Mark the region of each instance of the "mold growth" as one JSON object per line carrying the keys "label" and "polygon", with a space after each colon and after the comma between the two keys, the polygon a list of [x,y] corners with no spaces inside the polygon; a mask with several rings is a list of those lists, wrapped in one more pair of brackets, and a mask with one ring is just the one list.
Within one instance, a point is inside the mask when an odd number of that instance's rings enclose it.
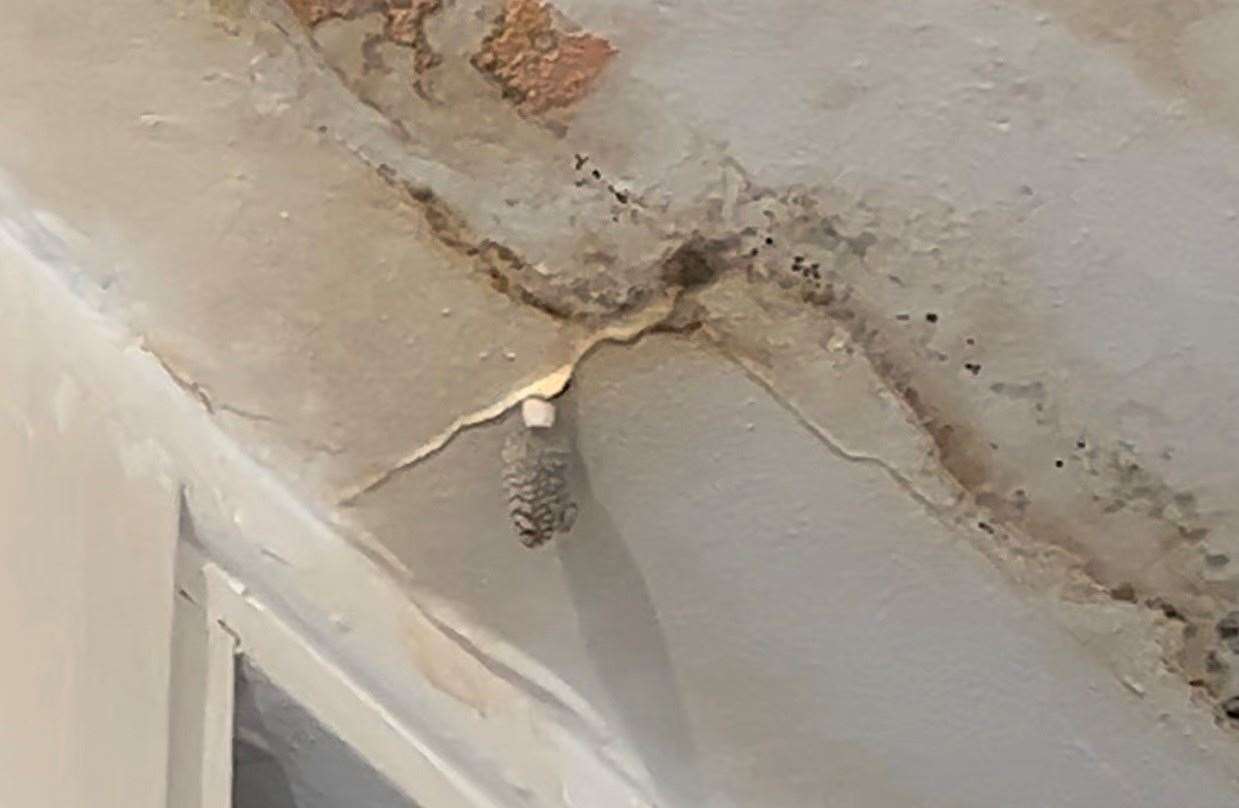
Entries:
{"label": "mold growth", "polygon": [[[1028,581],[1029,559],[1055,559],[1040,578],[1069,601],[1104,602],[1110,597],[1139,603],[1169,626],[1162,662],[1217,708],[1219,719],[1234,720],[1222,703],[1239,692],[1219,644],[1203,629],[1239,600],[1234,581],[1206,581],[1207,564],[1225,565],[1201,546],[1217,527],[1191,492],[1175,490],[1151,469],[1155,460],[1119,438],[1106,438],[1106,425],[1070,421],[1042,362],[1055,354],[1048,345],[1030,349],[1022,341],[1044,338],[1044,323],[1021,320],[1021,308],[1006,303],[1007,273],[1018,258],[996,261],[983,248],[998,242],[978,226],[973,243],[963,242],[948,223],[939,233],[909,233],[899,225],[900,214],[866,202],[852,203],[827,189],[756,190],[738,205],[746,295],[765,296],[764,317],[745,315],[744,328],[755,334],[709,328],[727,342],[747,342],[751,360],[769,367],[771,392],[784,395],[821,380],[798,381],[789,357],[843,349],[864,356],[878,378],[932,440],[936,462],[962,492],[959,506],[938,511],[944,518],[977,528],[978,545],[1009,571]],[[761,289],[778,290],[786,299],[821,311],[824,320],[797,344],[778,345],[774,320],[793,316],[794,308],[773,303]],[[724,317],[735,299],[703,307],[703,318]],[[904,311],[936,300],[918,325]],[[933,245],[925,256],[916,255],[916,240]],[[838,402],[822,402],[823,415],[839,408]],[[984,301],[978,317],[969,298]],[[1005,381],[971,384],[992,375]],[[1018,353],[992,346],[1018,344]]]}
{"label": "mold growth", "polygon": [[[387,119],[404,125],[410,136],[383,155],[376,138],[350,146],[408,198],[443,247],[467,256],[493,289],[549,315],[600,330],[635,313],[648,329],[701,330],[848,459],[881,464],[911,494],[956,526],[1013,578],[1076,602],[1137,604],[1173,637],[1163,645],[1163,662],[1217,707],[1233,695],[1226,653],[1211,626],[1239,603],[1239,591],[1224,573],[1229,558],[1208,545],[1219,520],[1185,491],[1175,491],[1153,470],[1164,461],[1153,448],[1125,445],[1076,401],[1057,367],[1054,329],[1020,269],[1027,258],[1009,236],[1037,205],[1024,193],[994,210],[961,212],[940,199],[915,198],[897,189],[860,195],[829,187],[761,188],[725,154],[717,155],[718,181],[694,188],[691,198],[663,199],[658,178],[635,176],[548,135],[486,91],[478,70],[500,85],[521,115],[538,115],[578,99],[615,51],[589,34],[563,33],[550,8],[531,0],[508,0],[503,18],[481,42],[444,52],[476,53],[456,96],[470,113],[449,115],[427,104],[421,116]],[[595,55],[571,93],[541,86],[586,51]],[[464,184],[463,175],[506,181],[505,164],[519,165],[521,182],[497,190]],[[458,148],[460,129],[484,121],[487,149]],[[431,182],[413,174],[429,152],[441,173]],[[393,468],[357,489],[367,491],[396,473]],[[361,5],[341,4],[338,16],[357,13]],[[678,302],[666,313],[653,310],[670,297]]]}
{"label": "mold growth", "polygon": [[[578,294],[596,275],[536,272],[512,250],[499,250],[508,259],[485,270],[498,290],[561,317],[602,323],[675,291],[679,305],[656,327],[690,331],[705,323],[727,351],[748,352],[751,362],[776,367],[781,354],[842,350],[859,358],[933,445],[932,461],[959,488],[960,503],[939,515],[978,532],[978,540],[1010,562],[1011,551],[1022,554],[1023,580],[1030,580],[1029,557],[1055,571],[1033,575],[1076,599],[1105,598],[1117,587],[1129,587],[1137,601],[1169,604],[1186,630],[1208,620],[1216,607],[1172,580],[1183,578],[1165,540],[1196,544],[1208,533],[1189,493],[1175,493],[1132,460],[1120,461],[1100,438],[1086,443],[1078,438],[1088,425],[1064,425],[1046,380],[1033,378],[961,386],[960,379],[1011,378],[1012,365],[985,355],[1001,332],[978,327],[985,323],[956,310],[957,286],[975,286],[979,274],[971,266],[991,262],[991,255],[966,256],[969,246],[957,235],[956,278],[943,275],[941,254],[918,261],[893,213],[867,204],[854,205],[825,188],[761,189],[751,185],[737,197],[729,217],[701,213],[693,228],[648,273],[628,276],[624,298]],[[413,191],[441,240],[478,258],[488,253],[457,216],[427,193]],[[1168,650],[1167,662],[1194,679],[1208,649],[1196,640]],[[777,324],[800,311],[810,315],[809,344],[783,343]],[[759,306],[743,315],[743,331],[725,325],[741,305],[735,296],[704,294],[722,280]],[[611,185],[585,154],[575,154],[572,167],[598,185]],[[920,326],[888,312],[936,300],[941,304],[921,309]],[[1120,512],[1137,512],[1140,524],[1109,522]],[[1019,326],[1009,312],[993,321],[1010,330]],[[646,213],[651,231],[676,232]],[[1053,482],[1046,474],[1071,475],[1069,489]],[[770,377],[772,393],[784,395],[779,372]],[[1027,460],[1043,456],[1045,472],[1036,472]],[[1020,453],[1001,454],[999,445],[1020,445]],[[940,248],[951,240],[938,232],[932,239]],[[1142,553],[1133,553],[1131,541],[1141,542]],[[992,418],[987,410],[998,407],[1002,418]],[[912,472],[895,470],[908,481]]]}
{"label": "mold growth", "polygon": [[[960,491],[960,504],[939,515],[978,531],[978,540],[1010,562],[1011,551],[1022,554],[1023,580],[1030,580],[1029,557],[1054,572],[1033,575],[1076,599],[1105,598],[1117,587],[1129,588],[1137,602],[1155,597],[1175,613],[1185,632],[1210,617],[1215,607],[1170,580],[1178,575],[1163,542],[1166,534],[1191,544],[1208,535],[1190,495],[1174,492],[1132,461],[1122,461],[1099,440],[1083,443],[1081,425],[1062,425],[1046,381],[1037,379],[964,386],[943,360],[957,358],[965,380],[1011,370],[1000,361],[980,361],[993,334],[975,327],[974,318],[951,314],[952,283],[934,272],[939,259],[917,266],[889,212],[866,206],[851,209],[826,188],[750,189],[737,198],[731,218],[706,216],[645,276],[645,283],[628,285],[628,307],[570,292],[586,280],[571,273],[556,274],[553,286],[511,251],[502,251],[510,260],[487,269],[497,289],[558,316],[602,322],[675,289],[679,303],[658,327],[687,331],[705,323],[727,351],[746,351],[738,345],[762,345],[749,359],[775,367],[778,355],[841,350],[863,358],[872,373],[931,441],[934,461]],[[463,220],[444,207],[427,212],[437,234],[456,248],[482,256],[474,236],[462,237]],[[799,311],[816,314],[816,335],[809,344],[782,344],[776,324]],[[1197,640],[1168,650],[1167,662],[1194,679],[1208,649]],[[743,333],[722,325],[739,309],[737,299],[703,293],[723,280],[760,306],[744,316]],[[1029,440],[1041,449],[1049,473],[1072,474],[1072,487],[1065,492],[1027,465]],[[888,313],[892,301],[925,302],[937,297],[942,304],[922,313],[920,327]],[[1138,511],[1143,527],[1106,522],[1120,511]],[[605,175],[577,153],[573,166],[603,184]],[[994,397],[1012,402],[999,421],[988,418]],[[999,443],[1025,445],[1021,453],[1000,457]],[[948,336],[962,318],[968,321],[968,336]],[[1132,553],[1131,539],[1145,542],[1147,557]],[[977,274],[965,270],[954,283],[974,284]],[[1102,541],[1107,533],[1129,540],[1118,543]],[[784,395],[777,372],[770,389]],[[429,195],[413,193],[424,203],[435,201]],[[1012,433],[1022,422],[1029,435]],[[943,341],[955,344],[949,351],[936,346]]]}
{"label": "mold growth", "polygon": [[474,66],[497,82],[503,92],[524,114],[537,115],[556,108],[568,107],[584,96],[592,84],[617,51],[607,40],[589,33],[564,31],[562,22],[557,21],[551,7],[539,0],[507,0],[503,14],[490,34],[483,40],[481,49],[472,59]]}
{"label": "mold growth", "polygon": [[436,239],[444,246],[469,258],[496,291],[559,319],[597,323],[622,318],[640,310],[656,299],[662,287],[657,284],[627,285],[604,273],[587,278],[556,273],[544,266],[532,264],[511,248],[497,241],[477,235],[463,218],[428,188],[399,179],[390,168],[380,167],[379,174],[402,191],[425,219]]}

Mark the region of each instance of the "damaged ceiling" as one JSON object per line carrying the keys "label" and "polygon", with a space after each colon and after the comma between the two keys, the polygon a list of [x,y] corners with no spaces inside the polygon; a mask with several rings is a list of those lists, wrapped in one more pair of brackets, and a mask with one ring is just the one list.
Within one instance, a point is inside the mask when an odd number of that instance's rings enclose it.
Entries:
{"label": "damaged ceiling", "polygon": [[[1162,16],[1116,3],[785,3],[779,14],[753,3],[317,0],[150,4],[118,0],[86,8],[47,2],[0,35],[7,75],[45,51],[56,59],[12,88],[15,112],[0,128],[0,158],[86,255],[83,284],[238,441],[358,541],[381,546],[410,578],[565,678],[635,738],[683,767],[641,756],[656,781],[678,797],[799,805],[825,788],[804,748],[828,748],[868,772],[890,804],[993,804],[998,781],[960,768],[961,791],[925,799],[929,774],[890,774],[876,760],[913,708],[909,690],[885,718],[891,728],[848,745],[821,729],[840,717],[826,708],[777,744],[778,717],[839,697],[804,684],[877,675],[814,669],[851,648],[886,648],[874,636],[827,632],[839,603],[812,601],[813,586],[833,564],[857,574],[875,559],[843,553],[872,531],[895,560],[856,601],[905,628],[916,609],[880,613],[907,573],[912,589],[1008,587],[1110,675],[1119,698],[1229,745],[1239,713],[1236,519],[1234,317],[1239,247],[1239,87],[1224,74],[1239,15],[1230,3],[1194,3]],[[525,554],[504,520],[498,448],[522,397],[565,395],[590,502],[562,549]],[[791,702],[733,714],[720,696],[763,676]],[[68,20],[126,43],[99,66],[92,51],[62,46]],[[931,657],[926,716],[970,676]],[[957,632],[979,620],[964,594],[923,607]],[[869,511],[805,482],[820,468],[826,485],[892,502]],[[1037,643],[1008,652],[1029,663],[1069,653],[1028,625]],[[989,567],[938,569],[922,554],[987,558]],[[634,617],[617,623],[589,600],[596,590]],[[663,717],[644,715],[635,693],[661,694]],[[804,636],[777,619],[779,612],[813,615]],[[776,434],[795,466],[764,456]],[[1157,804],[1148,782],[1123,804]],[[706,517],[728,501],[744,506],[724,520]],[[647,667],[625,666],[615,648],[630,648]],[[692,436],[677,452],[660,426]],[[905,521],[877,527],[878,513],[899,509]],[[609,592],[612,580],[630,582],[631,600]],[[590,552],[571,541],[613,535]],[[765,671],[751,655],[790,661]]]}

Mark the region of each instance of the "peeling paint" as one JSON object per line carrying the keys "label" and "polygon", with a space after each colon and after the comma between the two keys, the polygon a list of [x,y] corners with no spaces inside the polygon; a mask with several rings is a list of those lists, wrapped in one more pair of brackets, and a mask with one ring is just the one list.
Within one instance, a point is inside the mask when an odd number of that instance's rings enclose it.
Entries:
{"label": "peeling paint", "polygon": [[[1112,551],[1062,522],[1062,503],[1037,492],[1031,479],[1005,496],[996,494],[990,481],[1003,464],[992,437],[962,416],[948,414],[968,400],[938,370],[947,354],[931,347],[935,330],[943,327],[940,312],[927,312],[921,319],[928,331],[911,339],[901,321],[875,309],[871,288],[875,282],[906,288],[908,267],[890,263],[896,255],[912,256],[914,248],[859,222],[887,216],[883,211],[838,209],[837,195],[827,189],[800,188],[769,190],[752,188],[735,201],[732,220],[724,221],[703,213],[695,229],[651,277],[652,287],[681,288],[678,304],[657,327],[708,327],[706,333],[747,365],[780,400],[789,394],[787,371],[769,373],[773,366],[803,364],[806,350],[847,350],[862,356],[873,383],[857,402],[874,402],[873,396],[901,402],[907,421],[931,441],[928,450],[917,437],[908,444],[920,460],[903,461],[922,482],[914,485],[906,473],[890,466],[895,479],[949,522],[961,526],[987,554],[1025,584],[1052,588],[1068,599],[1104,603],[1114,587],[1134,587],[1135,597],[1157,611],[1170,602],[1182,620],[1185,642],[1166,645],[1165,664],[1191,682],[1209,682],[1210,691],[1225,692],[1218,675],[1202,678],[1210,651],[1198,624],[1209,623],[1218,606],[1179,574],[1163,575],[1163,563],[1178,563],[1168,550],[1138,574],[1128,551],[1117,546]],[[1101,526],[1112,515],[1136,506],[1153,533],[1163,524],[1187,547],[1208,536],[1208,526],[1194,510],[1190,493],[1172,491],[1117,447],[1107,450],[1107,461],[1080,466],[1095,482],[1085,486],[1091,498],[1073,502],[1075,510],[1091,509],[1090,523]],[[980,389],[1028,406],[1029,426],[1040,430],[1063,431],[1044,380],[994,382]],[[711,287],[724,277],[748,286],[750,296],[765,287],[785,300],[746,317],[742,332],[712,324],[728,321],[737,301],[711,299]],[[810,345],[770,341],[795,307],[824,316]],[[1060,439],[1064,454],[1046,465],[1056,471],[1100,455],[1104,447],[1064,435]],[[819,436],[834,446],[827,423],[843,423],[835,416],[826,421],[797,407]],[[538,300],[545,291],[532,291],[513,273],[511,284],[523,289],[522,297]],[[985,365],[965,359],[959,367],[979,378]],[[980,355],[976,337],[968,337],[959,348],[966,354]],[[891,450],[888,429],[884,446],[870,457],[879,465]],[[877,261],[899,270],[899,284],[874,266]],[[701,281],[684,286],[684,259],[693,255],[690,276]],[[754,354],[734,345],[741,333],[744,344],[765,344]],[[923,481],[938,477],[929,487],[939,493],[924,494]],[[1109,529],[1130,535],[1131,523]],[[840,327],[847,336],[842,343],[833,335]],[[938,471],[925,470],[936,459]]]}
{"label": "peeling paint", "polygon": [[308,26],[312,26],[332,17],[348,17],[367,12],[382,5],[382,0],[287,0],[289,5],[300,20]]}
{"label": "peeling paint", "polygon": [[[543,268],[491,235],[481,235],[448,201],[384,162],[377,167],[394,186],[404,189],[445,246],[471,257],[496,290],[556,317],[599,327],[674,294],[678,304],[646,320],[645,330],[701,328],[785,401],[800,382],[787,375],[810,351],[843,352],[861,357],[870,382],[847,394],[857,409],[891,401],[910,425],[906,457],[890,464],[891,441],[870,455],[971,537],[1018,580],[1058,591],[1067,598],[1104,602],[1115,588],[1129,587],[1140,602],[1174,603],[1192,642],[1166,650],[1166,664],[1196,682],[1209,650],[1197,625],[1208,623],[1218,607],[1173,566],[1184,563],[1172,545],[1143,560],[1119,543],[1099,541],[1100,536],[1165,535],[1187,548],[1208,536],[1207,518],[1173,504],[1190,502],[1190,493],[1169,490],[1127,461],[1089,459],[1121,451],[1100,425],[1064,423],[1051,380],[1016,376],[991,346],[1012,333],[1037,334],[1016,306],[1002,269],[1023,259],[997,235],[1010,226],[1003,217],[1025,217],[1038,203],[1026,194],[1013,208],[986,219],[926,199],[904,209],[823,187],[762,188],[741,167],[724,157],[719,182],[699,198],[661,214],[645,202],[641,177],[617,184],[596,157],[561,146],[576,190],[597,195],[582,198],[581,216],[609,209],[614,236],[596,228],[577,243],[578,261]],[[1046,460],[1031,476],[1002,448],[1013,436],[994,433],[987,414],[990,399],[1004,399],[1020,409]],[[519,401],[517,394],[467,418],[396,466],[346,491],[345,504],[441,448],[460,429],[490,420]],[[611,271],[606,240],[630,242],[644,234],[650,259]],[[951,310],[949,289],[986,298],[983,318]],[[797,311],[820,319],[792,344],[775,336]],[[823,418],[811,411],[794,405],[821,438],[857,416]],[[908,312],[904,300],[935,298],[945,306]],[[744,296],[766,302],[732,323]],[[500,26],[487,42],[511,44]],[[1053,475],[1072,477],[1074,486],[1061,490]],[[1086,432],[1098,436],[1081,449],[1075,445]],[[523,6],[519,19],[542,20]]]}
{"label": "peeling paint", "polygon": [[[287,0],[290,7],[303,24],[312,29],[324,22],[334,19],[355,19],[371,14],[381,15],[383,22],[382,40],[412,50],[413,56],[409,79],[414,86],[419,88],[423,76],[439,64],[441,57],[430,44],[425,28],[427,20],[443,9],[443,0]],[[368,39],[364,47],[367,53],[366,68],[386,69],[381,58],[373,54],[374,39]]]}
{"label": "peeling paint", "polygon": [[[694,187],[663,175],[642,177],[630,143],[598,144],[577,128],[550,130],[540,118],[561,109],[583,110],[617,81],[598,82],[618,51],[598,35],[574,32],[550,7],[530,0],[513,0],[489,34],[475,4],[288,1],[310,31],[285,32],[296,47],[265,56],[287,86],[277,103],[254,104],[263,126],[295,118],[315,137],[338,140],[383,176],[443,250],[508,300],[537,310],[574,336],[570,358],[542,376],[524,378],[483,407],[444,408],[452,423],[406,451],[364,458],[379,468],[344,489],[341,502],[350,505],[432,457],[459,435],[502,417],[528,395],[558,395],[594,347],[665,329],[693,335],[739,364],[839,458],[879,468],[906,494],[981,550],[1015,582],[1051,595],[1070,623],[1108,656],[1119,683],[1152,702],[1159,677],[1174,678],[1180,693],[1210,705],[1222,722],[1239,719],[1232,618],[1239,599],[1229,548],[1227,515],[1175,478],[1174,447],[1139,445],[1072,399],[1084,367],[1058,368],[1052,307],[1020,283],[1029,258],[1005,235],[1039,214],[1032,188],[1013,190],[1013,199],[978,210],[900,187],[856,189],[856,183],[761,186],[724,145],[692,143],[676,171],[719,177]],[[1171,53],[1213,19],[1189,4],[1175,13],[1151,6],[1125,10],[1089,3],[1054,13],[1079,17],[1071,29],[1162,69]],[[442,64],[443,91],[414,106],[382,83],[389,71],[407,86],[410,74],[387,64],[392,48],[410,51],[414,76]],[[217,401],[200,381],[160,359],[168,375],[209,413],[231,412],[257,424],[281,426],[281,410],[253,411]],[[1126,645],[1098,640],[1116,612],[1139,640]],[[1191,83],[1191,69],[1177,68],[1155,79],[1162,89]],[[361,66],[340,62],[328,39],[338,34]],[[339,75],[354,97],[335,93],[317,73]],[[1134,401],[1142,417],[1158,417],[1157,408]],[[141,112],[142,122],[177,119]],[[607,32],[628,53],[629,41]],[[666,138],[678,158],[681,142]]]}
{"label": "peeling paint", "polygon": [[481,51],[473,57],[473,64],[481,71],[493,77],[504,90],[504,94],[524,112],[533,115],[544,113],[552,109],[571,106],[588,92],[591,85],[617,52],[611,44],[597,35],[581,32],[567,33],[556,24],[552,8],[541,0],[507,0],[503,16],[483,42]]}

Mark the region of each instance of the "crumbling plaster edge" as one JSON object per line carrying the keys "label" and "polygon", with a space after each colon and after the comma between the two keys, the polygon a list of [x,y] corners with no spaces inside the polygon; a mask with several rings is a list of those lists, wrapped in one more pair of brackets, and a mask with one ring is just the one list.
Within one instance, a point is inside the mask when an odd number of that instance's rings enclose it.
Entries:
{"label": "crumbling plaster edge", "polygon": [[[850,451],[812,411],[816,402],[793,402],[776,374],[731,349],[726,336],[711,331],[708,316],[692,322],[726,356],[742,368],[833,453],[846,460],[879,466],[908,494],[1003,571],[1016,586],[1032,596],[1044,596],[1059,621],[1071,629],[1079,605],[1127,612],[1126,604],[1116,602],[1107,587],[1089,575],[1087,561],[1051,541],[1041,539],[979,504],[976,497],[931,450],[922,468],[907,468],[879,454]],[[397,188],[430,219],[442,220],[447,225],[430,228],[445,246],[473,256],[480,245],[501,244],[503,240],[473,229],[469,217],[438,197],[437,190],[458,180],[452,167],[436,163],[403,144],[387,117],[353,97],[338,75],[320,59],[312,39],[301,29],[287,29],[280,21],[288,15],[279,0],[262,0],[260,16],[282,28],[299,57],[317,100],[316,120],[342,146]],[[533,383],[507,393],[492,404],[456,419],[447,429],[408,452],[396,462],[344,488],[336,504],[347,506],[415,465],[434,456],[459,433],[491,422],[528,395],[546,396],[561,390],[587,349],[573,360]],[[1133,610],[1145,636],[1157,638],[1164,651],[1159,675],[1171,673],[1177,640],[1161,626],[1161,616],[1153,608]],[[660,243],[667,248],[656,262],[665,262],[669,253],[699,237],[718,237],[708,226],[704,235],[692,229],[692,215],[682,210],[673,223],[676,234],[655,226]],[[873,376],[885,384],[890,398],[923,437],[933,440],[891,384],[875,369]],[[617,341],[628,342],[667,325],[654,318],[630,338]],[[536,299],[533,306],[561,320],[575,319]],[[1191,700],[1191,690],[1185,677],[1180,676],[1176,695]],[[1105,664],[1116,670],[1126,664],[1124,659],[1105,659]],[[590,347],[610,340],[598,337],[584,341]],[[1116,681],[1126,682],[1129,677],[1116,673]],[[593,324],[618,322],[604,317]],[[588,312],[574,320],[589,322]],[[635,316],[640,320],[647,312],[641,308]],[[628,323],[629,312],[619,320]],[[747,184],[752,180],[739,171]]]}

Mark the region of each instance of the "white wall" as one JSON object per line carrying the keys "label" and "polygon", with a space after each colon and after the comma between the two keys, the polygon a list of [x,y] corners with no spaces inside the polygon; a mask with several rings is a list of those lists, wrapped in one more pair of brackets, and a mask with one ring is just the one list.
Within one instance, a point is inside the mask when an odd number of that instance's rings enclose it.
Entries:
{"label": "white wall", "polygon": [[88,385],[49,351],[45,341],[55,331],[40,318],[24,284],[13,282],[21,272],[16,254],[6,248],[0,261],[4,299],[4,337],[0,342],[0,583],[0,629],[5,659],[0,695],[0,803],[13,806],[155,808],[165,806],[174,549],[177,536],[178,488],[147,437],[125,433],[109,415],[110,391]]}

